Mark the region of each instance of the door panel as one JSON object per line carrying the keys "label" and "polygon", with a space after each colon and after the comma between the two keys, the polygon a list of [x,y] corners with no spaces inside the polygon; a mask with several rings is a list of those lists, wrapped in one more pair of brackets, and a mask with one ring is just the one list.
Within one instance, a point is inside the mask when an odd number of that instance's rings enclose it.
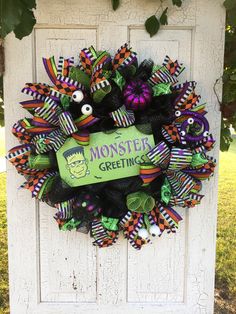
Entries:
{"label": "door panel", "polygon": [[[200,206],[190,210],[178,209],[183,219],[176,234],[165,234],[160,238],[154,239],[152,244],[145,246],[139,253],[130,247],[121,234],[115,246],[105,249],[98,249],[92,245],[92,240],[89,236],[80,233],[59,231],[53,217],[55,210],[44,204],[33,203],[26,191],[15,191],[22,181],[12,168],[8,165],[8,213],[11,314],[49,314],[98,313],[102,314],[175,313],[213,313],[213,299],[215,238],[217,175],[210,183],[206,183],[205,191],[210,191]],[[141,60],[149,58],[160,64],[166,55],[183,63],[186,69],[180,76],[180,81],[195,79],[199,82],[198,91],[203,94],[203,102],[207,101],[211,112],[210,116],[213,126],[214,137],[219,138],[220,117],[213,89],[214,82],[221,75],[223,58],[224,11],[219,0],[185,1],[182,9],[170,11],[169,25],[161,29],[157,35],[151,38],[144,29],[143,24],[147,16],[151,16],[156,9],[156,1],[145,1],[145,10],[143,10],[143,0],[132,0],[122,1],[121,7],[114,13],[109,6],[109,1],[77,0],[66,1],[40,0],[36,11],[38,23],[32,35],[19,42],[10,35],[6,41],[6,63],[5,88],[7,143],[7,149],[17,144],[10,134],[10,128],[14,122],[25,114],[16,103],[29,98],[19,92],[25,82],[44,82],[50,84],[42,63],[42,58],[54,55],[57,60],[60,55],[67,57],[74,56],[77,64],[80,50],[91,45],[98,49],[106,49],[114,53],[124,42],[128,41]],[[212,154],[217,157],[218,145]],[[208,22],[215,27],[209,28]]]}

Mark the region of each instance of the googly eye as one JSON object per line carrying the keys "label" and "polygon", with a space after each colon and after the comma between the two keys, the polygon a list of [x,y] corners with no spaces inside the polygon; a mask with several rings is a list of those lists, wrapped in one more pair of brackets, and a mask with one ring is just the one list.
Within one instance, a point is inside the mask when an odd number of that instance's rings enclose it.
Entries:
{"label": "googly eye", "polygon": [[180,131],[180,135],[183,136],[187,135],[186,134],[186,132],[184,131]]}
{"label": "googly eye", "polygon": [[73,101],[77,102],[78,103],[79,103],[83,100],[84,96],[82,91],[78,90],[74,92],[73,91],[72,97]]}
{"label": "googly eye", "polygon": [[178,117],[182,116],[181,115],[181,112],[179,110],[175,112],[175,116]]}
{"label": "googly eye", "polygon": [[85,115],[91,115],[93,111],[92,106],[88,104],[84,104],[81,109],[82,114]]}
{"label": "googly eye", "polygon": [[207,131],[206,130],[203,134],[204,138],[205,137],[209,136],[209,132]]}
{"label": "googly eye", "polygon": [[189,123],[187,124],[193,124],[194,123],[194,119],[192,118],[188,118],[187,122]]}

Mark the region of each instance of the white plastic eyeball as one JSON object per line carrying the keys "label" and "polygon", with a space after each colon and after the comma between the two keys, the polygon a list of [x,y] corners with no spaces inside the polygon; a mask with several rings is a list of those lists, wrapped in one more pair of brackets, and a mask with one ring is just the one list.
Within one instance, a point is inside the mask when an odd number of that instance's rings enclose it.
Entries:
{"label": "white plastic eyeball", "polygon": [[209,132],[207,131],[206,130],[203,134],[204,138],[205,137],[209,136]]}
{"label": "white plastic eyeball", "polygon": [[91,115],[93,111],[92,106],[88,104],[84,104],[81,109],[82,114],[85,115]]}
{"label": "white plastic eyeball", "polygon": [[150,234],[153,236],[157,236],[161,234],[161,232],[160,228],[156,225],[152,225],[149,230]]}
{"label": "white plastic eyeball", "polygon": [[78,103],[80,103],[84,98],[83,92],[80,90],[76,90],[78,91],[74,91],[72,95],[73,102],[74,101]]}
{"label": "white plastic eyeball", "polygon": [[188,118],[187,122],[189,123],[187,124],[193,124],[194,123],[194,119],[192,118]]}
{"label": "white plastic eyeball", "polygon": [[185,136],[186,134],[186,132],[185,131],[181,131],[180,134],[181,136]]}
{"label": "white plastic eyeball", "polygon": [[139,236],[143,239],[147,239],[149,234],[148,235],[148,231],[144,228],[141,228],[138,232],[138,236]]}
{"label": "white plastic eyeball", "polygon": [[176,117],[180,117],[181,115],[181,111],[177,110],[175,113],[175,115]]}

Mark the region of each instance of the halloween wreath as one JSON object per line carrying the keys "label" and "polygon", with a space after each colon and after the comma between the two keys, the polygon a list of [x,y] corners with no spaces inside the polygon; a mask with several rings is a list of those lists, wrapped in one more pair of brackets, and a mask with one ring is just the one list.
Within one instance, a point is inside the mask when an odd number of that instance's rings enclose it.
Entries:
{"label": "halloween wreath", "polygon": [[33,197],[44,202],[57,209],[55,218],[61,230],[75,230],[86,233],[90,232],[95,246],[106,247],[115,243],[121,230],[132,246],[138,249],[150,241],[150,236],[159,236],[165,231],[173,233],[182,219],[172,206],[189,208],[199,204],[203,196],[200,192],[203,180],[207,179],[214,173],[215,161],[205,153],[213,148],[214,140],[210,133],[204,104],[199,104],[200,96],[195,93],[196,82],[192,81],[179,84],[177,78],[184,68],[178,61],[172,61],[167,55],[162,65],[156,65],[151,59],[145,60],[138,65],[137,54],[125,44],[117,52],[113,59],[107,51],[97,51],[92,47],[83,49],[79,54],[80,63],[75,67],[73,58],[65,59],[61,56],[56,67],[54,56],[48,59],[43,58],[43,63],[52,84],[27,83],[22,91],[34,99],[21,102],[21,106],[31,114],[32,118],[25,118],[14,124],[12,131],[22,144],[8,151],[7,158],[26,179],[22,187],[31,191]]}

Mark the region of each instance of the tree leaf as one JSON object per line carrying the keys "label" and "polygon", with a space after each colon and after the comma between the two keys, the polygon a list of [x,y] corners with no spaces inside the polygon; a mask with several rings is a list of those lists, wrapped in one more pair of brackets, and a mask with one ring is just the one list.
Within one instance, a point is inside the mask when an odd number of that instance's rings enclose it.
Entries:
{"label": "tree leaf", "polygon": [[[234,27],[236,27],[236,5],[234,8],[227,10],[227,24],[230,24],[231,28]],[[233,33],[234,35],[235,38],[235,32]]]}
{"label": "tree leaf", "polygon": [[21,22],[15,27],[14,31],[16,38],[21,39],[24,37],[29,35],[32,31],[34,24],[35,26],[36,20],[32,11],[30,10],[25,10],[22,15],[21,20]]}
{"label": "tree leaf", "polygon": [[236,74],[233,74],[230,76],[230,80],[235,81],[236,81]]}
{"label": "tree leaf", "polygon": [[179,7],[183,6],[182,5],[182,0],[172,0],[173,5],[175,5]]}
{"label": "tree leaf", "polygon": [[9,33],[20,23],[22,14],[24,9],[24,5],[18,0],[9,0],[7,1],[1,1],[1,15],[2,19],[1,24],[1,37],[3,38]]}
{"label": "tree leaf", "polygon": [[26,8],[31,9],[36,9],[36,0],[22,0],[22,1],[25,5]]}
{"label": "tree leaf", "polygon": [[151,37],[157,33],[160,27],[160,23],[159,22],[155,15],[150,16],[146,21],[145,24],[146,31],[150,34],[150,38]]}
{"label": "tree leaf", "polygon": [[115,10],[119,7],[120,3],[120,0],[111,0],[112,4],[113,10]]}
{"label": "tree leaf", "polygon": [[160,18],[160,24],[163,25],[168,25],[168,16],[167,15],[168,7],[166,7],[166,8],[162,13],[161,17]]}
{"label": "tree leaf", "polygon": [[230,9],[236,8],[236,1],[234,0],[225,0],[223,4],[227,10],[232,10]]}

